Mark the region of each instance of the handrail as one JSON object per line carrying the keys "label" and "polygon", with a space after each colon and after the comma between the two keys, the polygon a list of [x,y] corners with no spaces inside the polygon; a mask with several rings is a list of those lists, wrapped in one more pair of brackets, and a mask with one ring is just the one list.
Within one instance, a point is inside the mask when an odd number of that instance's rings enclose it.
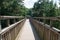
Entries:
{"label": "handrail", "polygon": [[18,24],[24,20],[23,18],[21,21],[20,19],[20,21],[13,24],[8,27],[7,27],[2,30],[1,30],[0,34],[2,35],[8,31],[13,28]]}
{"label": "handrail", "polygon": [[0,40],[15,40],[15,39],[17,36],[24,23],[25,21],[25,19],[23,19],[13,24],[8,27],[7,27],[0,32]]}
{"label": "handrail", "polygon": [[3,19],[8,19],[19,18],[25,18],[22,16],[0,16],[0,20]]}
{"label": "handrail", "polygon": [[[42,40],[60,40],[60,30],[52,26],[51,28],[51,25],[45,24],[45,23],[40,21],[40,19],[46,20],[44,19],[55,21],[57,21],[55,20],[60,21],[60,18],[54,17],[32,17],[34,18],[30,18],[30,21],[35,28],[37,32],[41,39]],[[53,19],[54,20],[52,20],[52,19]],[[59,20],[57,20],[57,19],[58,19]]]}
{"label": "handrail", "polygon": [[[34,17],[32,18],[39,19],[45,19],[55,21],[60,21],[60,17]],[[52,27],[53,29],[59,32],[60,32],[60,30],[54,27]],[[46,24],[46,26],[47,26],[47,25]],[[50,25],[49,24],[49,26],[50,26]]]}
{"label": "handrail", "polygon": [[43,20],[44,24],[46,20],[50,20],[49,26],[50,24],[51,28],[53,26],[52,23],[58,21],[56,22],[60,22],[60,17],[34,17],[32,18],[37,20],[40,21],[40,19]]}
{"label": "handrail", "polygon": [[[25,21],[24,17],[22,16],[0,16],[0,26],[1,25],[0,28],[1,26],[6,25],[3,27],[7,27],[1,30],[0,31],[0,40],[15,40],[15,39],[19,32]],[[7,25],[4,24],[5,22],[6,24]],[[12,25],[11,26],[11,24],[12,24]],[[2,25],[1,24],[2,23]]]}
{"label": "handrail", "polygon": [[56,22],[56,20],[60,21],[60,18],[56,17],[32,17],[35,18],[44,19],[55,20]]}
{"label": "handrail", "polygon": [[[5,27],[6,27],[24,18],[24,16],[0,16],[0,25],[1,25],[1,23],[2,23],[2,27],[4,23],[6,23]],[[11,21],[11,20],[13,20]],[[13,22],[12,21],[13,21]],[[3,23],[2,22],[3,22]],[[12,22],[12,23],[11,23]],[[1,29],[0,29],[1,30]]]}

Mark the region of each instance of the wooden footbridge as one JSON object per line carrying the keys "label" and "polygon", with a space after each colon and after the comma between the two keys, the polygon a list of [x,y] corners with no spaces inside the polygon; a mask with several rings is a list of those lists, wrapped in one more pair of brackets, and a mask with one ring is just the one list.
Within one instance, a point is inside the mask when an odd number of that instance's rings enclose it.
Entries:
{"label": "wooden footbridge", "polygon": [[[32,17],[34,18],[30,17],[28,18],[20,16],[0,16],[0,40],[60,40],[60,30],[52,26],[52,22],[55,21],[59,21],[60,23],[60,18],[54,17]],[[45,23],[45,20],[49,20],[49,25]],[[6,28],[1,28],[4,27]]]}

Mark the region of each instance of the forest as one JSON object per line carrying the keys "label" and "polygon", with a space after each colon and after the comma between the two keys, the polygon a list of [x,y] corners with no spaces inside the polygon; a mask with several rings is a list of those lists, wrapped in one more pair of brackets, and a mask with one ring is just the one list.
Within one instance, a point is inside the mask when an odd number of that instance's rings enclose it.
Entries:
{"label": "forest", "polygon": [[24,6],[23,1],[24,0],[1,0],[0,3],[0,15],[5,16],[19,16],[26,15],[26,12],[29,10]]}
{"label": "forest", "polygon": [[[23,1],[24,0],[0,0],[0,15],[3,16],[24,16],[28,15],[32,17],[59,17],[60,15],[60,7],[58,7],[56,3],[53,2],[53,0],[49,1],[51,0],[39,0],[36,2],[35,3],[33,7],[34,8],[31,8],[29,9],[24,6]],[[59,29],[60,29],[60,22],[56,21],[54,23],[53,21],[53,26]],[[49,24],[49,20],[46,20],[46,23]]]}
{"label": "forest", "polygon": [[[35,3],[33,8],[31,9],[30,10],[28,14],[33,17],[60,17],[60,6],[59,8],[57,4],[52,1],[54,0],[49,1],[51,0],[39,0],[39,1]],[[56,28],[60,29],[60,21],[53,21],[52,23],[52,27],[53,26]],[[45,23],[48,24],[50,23],[50,20],[45,20]]]}

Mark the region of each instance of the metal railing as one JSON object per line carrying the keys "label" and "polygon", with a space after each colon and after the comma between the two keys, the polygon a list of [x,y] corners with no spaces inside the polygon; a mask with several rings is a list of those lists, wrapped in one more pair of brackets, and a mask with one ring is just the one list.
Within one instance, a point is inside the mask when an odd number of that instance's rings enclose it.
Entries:
{"label": "metal railing", "polygon": [[[60,40],[60,30],[54,27],[53,28],[52,22],[58,20],[56,21],[60,21],[60,19],[56,17],[32,17],[34,18],[30,18],[30,20],[32,24],[35,28],[38,34],[41,39],[42,40]],[[48,20],[49,20],[49,25],[47,25],[45,21]],[[42,22],[42,20],[43,20],[43,21]]]}
{"label": "metal railing", "polygon": [[[15,39],[17,36],[23,25],[25,21],[25,18],[24,17],[16,16],[0,16],[0,20],[7,20],[6,24],[8,25],[8,26],[0,31],[0,40],[15,40]],[[15,19],[11,21],[15,21],[14,22],[11,26],[10,24],[10,19]],[[19,19],[16,23],[16,18]],[[9,20],[9,21],[8,22],[8,20]]]}

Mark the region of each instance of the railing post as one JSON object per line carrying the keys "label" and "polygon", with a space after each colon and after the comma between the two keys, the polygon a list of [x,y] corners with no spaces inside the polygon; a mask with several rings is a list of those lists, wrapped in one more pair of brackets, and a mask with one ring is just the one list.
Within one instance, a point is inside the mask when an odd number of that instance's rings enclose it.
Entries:
{"label": "railing post", "polygon": [[10,24],[10,20],[8,18],[7,22],[7,26],[11,25]]}
{"label": "railing post", "polygon": [[14,21],[15,24],[16,21],[15,17],[13,21]]}
{"label": "railing post", "polygon": [[[45,32],[45,26],[44,28],[43,31],[44,29],[43,34],[43,40],[44,40]],[[44,27],[45,25],[45,19],[43,19],[44,26],[43,24]]]}
{"label": "railing post", "polygon": [[46,21],[44,17],[43,22],[45,26],[45,21]]}
{"label": "railing post", "polygon": [[40,22],[40,17],[39,20]]}
{"label": "railing post", "polygon": [[1,33],[0,35],[0,40],[2,40]]}
{"label": "railing post", "polygon": [[52,28],[52,20],[50,20],[50,25]]}
{"label": "railing post", "polygon": [[1,30],[1,19],[0,21],[0,32]]}

